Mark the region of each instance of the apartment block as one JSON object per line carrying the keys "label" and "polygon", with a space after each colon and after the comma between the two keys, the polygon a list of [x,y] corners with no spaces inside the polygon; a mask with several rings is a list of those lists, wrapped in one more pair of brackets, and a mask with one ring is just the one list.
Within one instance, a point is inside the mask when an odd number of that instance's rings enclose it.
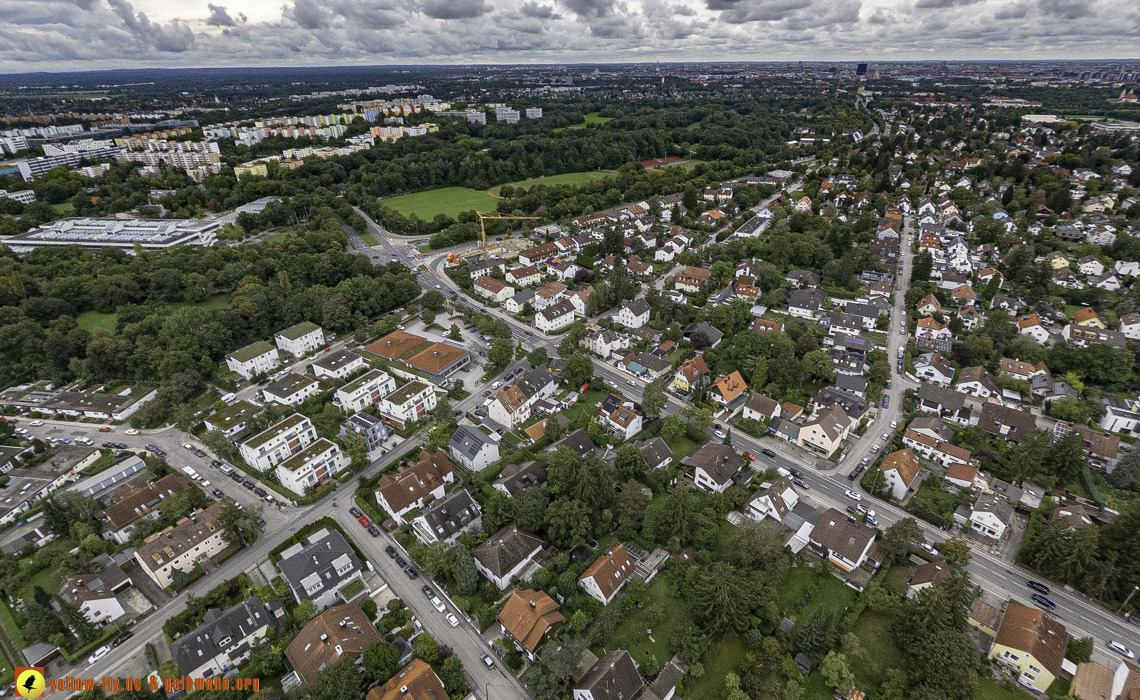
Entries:
{"label": "apartment block", "polygon": [[325,340],[323,329],[319,326],[310,322],[302,322],[275,334],[275,343],[280,350],[288,352],[297,357],[301,357],[314,352],[324,344]]}
{"label": "apartment block", "polygon": [[307,417],[300,414],[293,414],[243,443],[239,447],[239,451],[246,464],[260,471],[264,472],[303,450],[318,439],[315,430]]}
{"label": "apartment block", "polygon": [[134,558],[146,575],[162,588],[170,587],[174,568],[189,574],[195,564],[220,552],[227,546],[222,534],[223,529],[220,520],[221,506],[219,502],[180,521],[176,524],[150,536],[134,553]]}
{"label": "apartment block", "polygon": [[347,413],[352,413],[361,411],[368,406],[379,403],[381,398],[394,392],[397,388],[395,380],[385,372],[380,370],[372,370],[336,390],[333,403]]}
{"label": "apartment block", "polygon": [[265,374],[277,368],[281,364],[277,348],[266,341],[258,341],[226,356],[227,368],[248,380],[257,375]]}
{"label": "apartment block", "polygon": [[327,482],[336,474],[349,465],[349,460],[336,444],[324,438],[320,438],[301,451],[277,465],[276,474],[281,484],[298,495],[303,496],[307,487],[316,487]]}

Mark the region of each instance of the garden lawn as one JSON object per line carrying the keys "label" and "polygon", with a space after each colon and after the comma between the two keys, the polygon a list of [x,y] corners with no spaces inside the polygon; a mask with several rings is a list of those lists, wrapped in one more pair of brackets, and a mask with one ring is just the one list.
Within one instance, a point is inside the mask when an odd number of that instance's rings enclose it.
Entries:
{"label": "garden lawn", "polygon": [[614,119],[609,117],[601,117],[599,112],[594,112],[584,115],[584,122],[579,124],[575,124],[568,127],[553,129],[554,134],[568,129],[584,129],[587,125],[592,123],[597,124],[603,124]]}
{"label": "garden lawn", "polygon": [[448,187],[380,200],[383,206],[391,207],[405,216],[416,215],[420,220],[431,221],[437,215],[441,213],[453,218],[457,218],[460,213],[472,210],[491,212],[496,208],[497,200],[485,191],[471,189],[460,187]]}
{"label": "garden lawn", "polygon": [[804,683],[804,693],[801,700],[833,700],[834,696],[832,689],[828,687],[819,670],[814,670]]}
{"label": "garden lawn", "polygon": [[53,209],[54,213],[57,217],[63,217],[74,216],[75,212],[74,204],[68,202],[56,204],[51,205]]}
{"label": "garden lawn", "polygon": [[[838,618],[855,599],[856,593],[831,574],[820,577],[814,569],[807,567],[798,567],[790,570],[778,587],[776,602],[781,612],[787,616],[795,615],[798,622],[807,619],[818,605],[822,605],[825,612]],[[809,599],[805,602],[801,601],[805,596]]]}
{"label": "garden lawn", "polygon": [[[558,185],[581,185],[596,180],[616,176],[618,172],[610,170],[599,170],[601,171],[582,172],[562,174],[509,183],[512,187],[526,189],[539,185],[553,186]],[[501,186],[493,189],[491,194],[498,195]]]}
{"label": "garden lawn", "polygon": [[887,671],[892,668],[902,668],[904,658],[893,642],[890,630],[891,617],[883,613],[877,613],[868,609],[858,619],[852,630],[857,636],[864,651],[864,662],[851,665],[860,688],[865,691],[873,691],[876,696],[879,692],[881,684],[887,680]]}
{"label": "garden lawn", "polygon": [[737,666],[744,658],[747,652],[746,646],[737,634],[728,634],[723,641],[713,644],[704,664],[706,673],[702,678],[695,681],[686,696],[687,700],[720,700],[724,694],[724,679],[727,673],[734,672]]}
{"label": "garden lawn", "polygon": [[[605,649],[624,648],[640,663],[646,659],[646,652],[652,653],[660,663],[667,663],[672,657],[669,647],[669,640],[675,629],[690,620],[690,614],[684,601],[672,595],[671,587],[659,580],[649,587],[646,600],[638,613],[625,620],[608,642]],[[660,604],[667,613],[654,629],[652,636],[657,641],[651,642],[646,633],[647,626],[643,621],[642,615],[652,604]],[[600,657],[605,653],[598,649],[593,650]],[[640,639],[640,643],[636,643],[635,639]]]}
{"label": "garden lawn", "polygon": [[578,416],[582,415],[592,416],[597,413],[598,407],[605,398],[608,392],[589,390],[579,396],[578,400],[574,406],[564,411],[564,415],[573,423]]}
{"label": "garden lawn", "polygon": [[[93,311],[88,311],[79,315],[76,319],[78,327],[92,333],[99,329],[103,329],[112,334],[116,333],[117,321],[117,312],[107,313],[100,313]],[[178,302],[167,305],[171,311],[188,306],[197,306],[206,310],[225,308],[228,303],[228,297],[224,295],[219,295],[198,303]]]}
{"label": "garden lawn", "polygon": [[1030,700],[1034,697],[1027,692],[1017,689],[1009,690],[999,685],[991,679],[984,677],[980,677],[978,686],[975,696],[975,700]]}

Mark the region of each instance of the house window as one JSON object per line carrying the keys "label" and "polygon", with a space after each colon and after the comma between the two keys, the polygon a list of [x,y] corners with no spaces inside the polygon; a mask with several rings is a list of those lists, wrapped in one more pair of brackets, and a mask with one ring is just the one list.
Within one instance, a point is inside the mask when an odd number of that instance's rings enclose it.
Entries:
{"label": "house window", "polygon": [[1031,671],[1038,674],[1042,672],[1043,671],[1039,668],[1038,668],[1032,664],[1027,665]]}

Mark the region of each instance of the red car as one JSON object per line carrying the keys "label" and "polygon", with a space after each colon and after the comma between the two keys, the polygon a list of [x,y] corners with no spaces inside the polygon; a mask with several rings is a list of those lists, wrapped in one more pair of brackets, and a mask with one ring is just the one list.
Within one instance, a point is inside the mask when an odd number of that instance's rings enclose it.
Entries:
{"label": "red car", "polygon": [[357,520],[363,525],[361,526],[367,527],[370,525],[370,521],[366,517],[362,515],[357,518]]}
{"label": "red car", "polygon": [[112,428],[111,428],[107,426],[102,426],[104,427],[100,427],[98,431],[102,433],[107,433],[112,432]]}
{"label": "red car", "polygon": [[750,461],[754,461],[756,459],[755,458],[751,453],[747,452],[743,452],[742,455],[744,458]]}
{"label": "red car", "polygon": [[491,392],[488,390],[486,391],[484,391],[482,395],[485,397],[489,396]]}

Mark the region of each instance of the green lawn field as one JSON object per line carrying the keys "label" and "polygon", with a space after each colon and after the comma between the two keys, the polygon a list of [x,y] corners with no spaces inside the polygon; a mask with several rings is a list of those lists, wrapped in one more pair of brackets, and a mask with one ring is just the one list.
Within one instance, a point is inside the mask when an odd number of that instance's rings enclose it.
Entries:
{"label": "green lawn field", "polygon": [[[599,171],[571,173],[556,175],[510,183],[513,187],[526,189],[541,184],[549,186],[558,185],[580,185],[595,180],[616,175],[616,171],[606,170]],[[497,195],[500,190],[497,186],[492,192]]]}
{"label": "green lawn field", "polygon": [[[107,313],[101,313],[89,311],[79,315],[76,320],[78,327],[92,333],[101,328],[112,334],[116,333],[117,319],[117,312]],[[220,295],[197,304],[206,309],[224,308],[228,303],[228,296]],[[169,304],[171,310],[192,305],[185,302]]]}
{"label": "green lawn field", "polygon": [[485,212],[494,212],[498,201],[485,192],[461,187],[448,187],[380,200],[383,206],[391,207],[405,216],[415,213],[420,220],[431,220],[440,213],[455,218],[462,212],[477,210]]}
{"label": "green lawn field", "polygon": [[584,122],[579,124],[575,124],[568,127],[554,129],[553,132],[557,133],[566,129],[581,129],[586,128],[587,125],[592,123],[597,124],[603,124],[614,119],[610,117],[603,117],[597,112],[589,113],[584,116]]}

